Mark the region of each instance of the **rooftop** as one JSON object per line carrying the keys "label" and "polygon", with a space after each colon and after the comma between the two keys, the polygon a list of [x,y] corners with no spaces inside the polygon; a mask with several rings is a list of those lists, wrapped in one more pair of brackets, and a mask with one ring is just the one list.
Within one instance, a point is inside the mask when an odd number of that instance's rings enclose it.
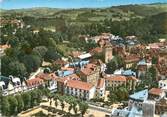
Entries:
{"label": "rooftop", "polygon": [[137,100],[143,101],[147,100],[148,96],[148,89],[147,89],[140,91],[133,94],[128,97],[135,100]]}
{"label": "rooftop", "polygon": [[95,88],[99,89],[103,87],[105,82],[105,79],[101,79],[103,78],[99,79],[98,78],[97,87]]}
{"label": "rooftop", "polygon": [[93,86],[92,84],[80,81],[76,80],[68,80],[67,82],[67,86],[70,87],[78,89],[87,90],[87,91],[91,89]]}
{"label": "rooftop", "polygon": [[122,81],[126,82],[126,77],[121,75],[113,75],[109,76],[106,76],[105,79],[111,81]]}
{"label": "rooftop", "polygon": [[128,70],[126,70],[122,72],[122,75],[129,76],[136,76],[136,72],[135,72],[130,69]]}
{"label": "rooftop", "polygon": [[36,78],[32,79],[26,80],[28,86],[34,86],[39,85],[44,82],[43,81],[41,78]]}
{"label": "rooftop", "polygon": [[139,61],[137,65],[147,65],[147,64],[144,58],[143,60]]}
{"label": "rooftop", "polygon": [[84,59],[92,57],[91,56],[91,54],[90,53],[86,53],[86,54],[79,55],[78,58],[80,59]]}
{"label": "rooftop", "polygon": [[161,80],[158,82],[167,83],[167,79],[165,80]]}
{"label": "rooftop", "polygon": [[53,73],[40,73],[36,75],[36,78],[39,78],[44,80],[48,80],[57,78],[57,76]]}
{"label": "rooftop", "polygon": [[159,96],[163,91],[162,89],[158,88],[153,88],[149,90],[149,94],[155,95]]}
{"label": "rooftop", "polygon": [[131,62],[138,62],[140,59],[138,55],[132,54],[134,55],[130,54],[132,55],[129,55],[124,58],[126,63]]}
{"label": "rooftop", "polygon": [[90,63],[88,64],[82,69],[81,70],[82,73],[86,75],[90,75],[92,72],[93,74],[93,72],[96,68],[97,66],[94,64]]}
{"label": "rooftop", "polygon": [[68,78],[72,80],[80,80],[80,77],[76,74],[73,74],[69,75],[63,78]]}
{"label": "rooftop", "polygon": [[91,50],[90,51],[91,54],[101,53],[103,49],[99,47],[95,47],[97,48],[94,48]]}

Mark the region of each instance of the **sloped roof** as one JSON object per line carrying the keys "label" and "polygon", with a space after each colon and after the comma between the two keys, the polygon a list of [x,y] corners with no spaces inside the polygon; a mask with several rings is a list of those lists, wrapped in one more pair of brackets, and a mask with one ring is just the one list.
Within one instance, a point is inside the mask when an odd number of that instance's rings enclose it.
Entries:
{"label": "sloped roof", "polygon": [[114,75],[110,76],[106,76],[105,79],[111,81],[122,81],[126,82],[126,77],[121,75]]}
{"label": "sloped roof", "polygon": [[163,91],[162,89],[158,88],[153,88],[149,90],[149,94],[155,95],[159,96]]}
{"label": "sloped roof", "polygon": [[97,87],[95,88],[99,89],[103,87],[105,82],[105,79],[101,79],[103,78],[99,79],[98,78]]}
{"label": "sloped roof", "polygon": [[136,100],[144,101],[147,100],[148,96],[148,89],[144,89],[146,90],[142,90],[135,93],[129,96],[129,98]]}
{"label": "sloped roof", "polygon": [[67,86],[70,87],[74,88],[88,91],[89,90],[93,87],[93,85],[89,83],[76,80],[68,80],[67,82]]}

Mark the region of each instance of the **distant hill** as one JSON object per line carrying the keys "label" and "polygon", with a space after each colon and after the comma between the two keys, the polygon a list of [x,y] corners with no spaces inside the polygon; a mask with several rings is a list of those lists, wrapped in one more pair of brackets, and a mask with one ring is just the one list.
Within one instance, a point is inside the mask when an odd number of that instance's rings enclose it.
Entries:
{"label": "distant hill", "polygon": [[106,14],[102,14],[106,11],[108,13],[110,13],[108,15],[112,14],[112,11],[122,12],[126,14],[127,12],[131,12],[137,15],[145,16],[146,15],[151,15],[156,14],[162,12],[167,12],[167,3],[153,3],[155,4],[141,5],[127,5],[115,6],[108,8],[90,8],[72,9],[65,9],[51,8],[43,7],[31,8],[23,9],[5,10],[0,10],[4,13],[2,14],[18,13],[22,13],[23,15],[27,15],[36,17],[41,16],[41,17],[52,16],[54,17],[60,14],[61,13],[68,16],[73,16],[74,12],[76,14],[79,14],[85,12],[91,12],[91,10],[93,14],[97,14],[99,15],[106,16]]}
{"label": "distant hill", "polygon": [[34,23],[35,25],[46,26],[46,21],[48,25],[48,26],[52,26],[59,25],[59,20],[62,24],[62,19],[65,22],[73,23],[81,25],[83,24],[87,24],[95,22],[99,22],[107,18],[107,19],[118,20],[118,21],[123,20],[128,20],[134,18],[143,18],[149,16],[156,15],[162,13],[167,12],[167,2],[166,4],[156,3],[157,4],[139,5],[129,5],[115,6],[107,8],[91,8],[71,9],[67,9],[47,8],[36,8],[24,9],[6,10],[2,10],[1,12],[1,16],[4,17],[10,16],[12,15],[15,17],[23,17],[23,19],[27,19],[24,21],[29,23],[27,24],[31,24]]}

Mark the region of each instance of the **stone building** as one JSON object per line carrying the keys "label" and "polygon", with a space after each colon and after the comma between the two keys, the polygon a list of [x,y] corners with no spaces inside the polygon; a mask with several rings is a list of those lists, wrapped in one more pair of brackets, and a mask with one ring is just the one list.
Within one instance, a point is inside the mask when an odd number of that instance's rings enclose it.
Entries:
{"label": "stone building", "polygon": [[82,69],[81,68],[80,76],[82,81],[90,83],[94,85],[96,84],[100,76],[99,72],[100,74],[100,67],[94,64],[90,64],[92,63],[88,64]]}
{"label": "stone building", "polygon": [[113,49],[111,44],[109,43],[108,42],[105,46],[103,52],[104,50],[105,63],[107,63],[113,58],[112,49]]}

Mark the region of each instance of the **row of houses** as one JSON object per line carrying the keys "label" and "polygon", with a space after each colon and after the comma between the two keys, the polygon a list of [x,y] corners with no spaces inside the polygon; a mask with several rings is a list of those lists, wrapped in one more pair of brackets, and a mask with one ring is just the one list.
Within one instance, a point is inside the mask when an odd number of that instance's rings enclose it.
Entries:
{"label": "row of houses", "polygon": [[[8,77],[1,76],[0,85],[4,95],[8,95],[17,93],[18,92],[26,91],[31,90],[37,88],[41,85],[46,86],[52,92],[59,92],[59,93],[72,95],[82,99],[89,100],[95,97],[103,98],[105,94],[105,91],[106,87],[110,87],[114,89],[119,86],[129,84],[131,89],[134,89],[138,81],[135,77],[116,75],[112,76],[104,75],[103,79],[98,75],[100,74],[99,70],[100,68],[94,64],[90,63],[91,64],[87,64],[83,69],[82,68],[80,74],[74,74],[76,73],[65,75],[67,76],[61,77],[58,76],[54,73],[40,73],[35,76],[35,78],[26,80],[20,81],[20,78]],[[7,78],[8,82],[6,83],[5,81]]]}

